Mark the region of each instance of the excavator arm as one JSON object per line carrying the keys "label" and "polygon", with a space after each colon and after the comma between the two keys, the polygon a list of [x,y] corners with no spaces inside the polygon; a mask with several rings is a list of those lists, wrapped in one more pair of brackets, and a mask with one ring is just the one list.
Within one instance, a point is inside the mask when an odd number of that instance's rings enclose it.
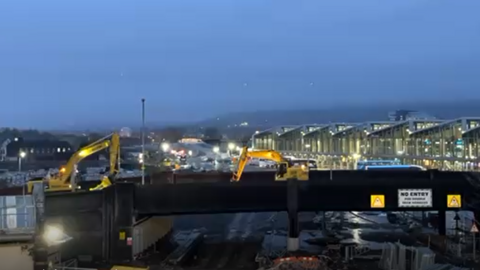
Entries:
{"label": "excavator arm", "polygon": [[107,176],[103,176],[101,181],[98,185],[94,187],[89,189],[90,191],[99,190],[100,190],[107,187],[111,185],[114,180],[120,169],[120,139],[118,134],[114,133],[111,138],[110,141],[109,155],[110,157],[110,165],[109,172]]}
{"label": "excavator arm", "polygon": [[239,181],[242,175],[249,158],[261,158],[270,160],[274,161],[279,164],[279,169],[285,170],[289,165],[289,161],[284,158],[281,154],[276,151],[272,150],[256,151],[248,151],[248,147],[243,147],[241,153],[240,158],[239,156],[237,167],[233,174],[232,181]]}
{"label": "excavator arm", "polygon": [[[49,186],[52,191],[63,190],[68,190],[71,186],[71,180],[75,176],[77,164],[85,158],[109,147],[110,147],[110,174],[115,174],[118,170],[117,162],[119,159],[119,148],[120,150],[119,136],[117,133],[113,133],[90,144],[80,149],[71,156],[66,165],[59,170],[59,174],[48,179]],[[32,193],[34,183],[39,181],[32,181],[28,183],[28,192]]]}

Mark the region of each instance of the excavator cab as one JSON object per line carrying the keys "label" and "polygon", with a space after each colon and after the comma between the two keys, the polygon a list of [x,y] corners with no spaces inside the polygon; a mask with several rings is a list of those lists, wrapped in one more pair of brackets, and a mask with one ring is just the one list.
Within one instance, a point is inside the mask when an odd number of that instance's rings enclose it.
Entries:
{"label": "excavator cab", "polygon": [[291,179],[296,179],[300,181],[306,181],[310,178],[309,177],[308,167],[303,166],[299,167],[300,166],[293,166],[288,162],[281,162],[278,164],[278,168],[276,174],[276,181],[285,181]]}

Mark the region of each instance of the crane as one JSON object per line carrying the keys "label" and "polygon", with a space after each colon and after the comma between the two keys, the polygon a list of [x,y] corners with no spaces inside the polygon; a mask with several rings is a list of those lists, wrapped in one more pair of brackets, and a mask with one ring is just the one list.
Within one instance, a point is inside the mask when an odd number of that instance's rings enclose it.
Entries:
{"label": "crane", "polygon": [[278,152],[273,150],[269,150],[249,151],[248,147],[244,146],[240,155],[238,161],[237,167],[233,174],[232,181],[240,181],[241,176],[248,161],[248,158],[261,158],[271,160],[277,162],[277,171],[275,177],[275,181],[285,181],[289,179],[308,180],[309,177],[308,172],[308,166],[303,166],[297,167],[292,165],[290,161],[286,159]]}
{"label": "crane", "polygon": [[48,175],[43,180],[34,180],[28,182],[28,191],[30,194],[33,190],[34,184],[40,182],[48,182],[48,187],[46,191],[54,192],[57,191],[66,191],[70,190],[74,191],[80,187],[76,187],[76,176],[78,163],[83,160],[83,159],[104,149],[109,148],[110,166],[108,176],[103,176],[100,184],[89,190],[98,190],[106,187],[112,184],[112,182],[119,170],[120,154],[120,139],[118,133],[112,133],[80,149],[71,156],[66,165],[61,168],[58,174],[52,176]]}

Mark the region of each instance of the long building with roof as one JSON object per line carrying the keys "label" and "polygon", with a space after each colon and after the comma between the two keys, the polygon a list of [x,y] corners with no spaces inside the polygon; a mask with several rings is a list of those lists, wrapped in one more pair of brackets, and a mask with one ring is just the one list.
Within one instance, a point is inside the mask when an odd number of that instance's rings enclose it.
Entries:
{"label": "long building with roof", "polygon": [[353,169],[358,160],[371,159],[398,159],[405,164],[419,165],[429,168],[435,168],[445,170],[480,170],[480,117],[464,117],[452,120],[423,119],[400,121],[373,121],[361,123],[336,123],[293,126],[282,126],[255,133],[252,138],[252,148],[257,149],[270,149],[278,151],[285,155],[303,158],[312,158],[318,160],[319,167]]}

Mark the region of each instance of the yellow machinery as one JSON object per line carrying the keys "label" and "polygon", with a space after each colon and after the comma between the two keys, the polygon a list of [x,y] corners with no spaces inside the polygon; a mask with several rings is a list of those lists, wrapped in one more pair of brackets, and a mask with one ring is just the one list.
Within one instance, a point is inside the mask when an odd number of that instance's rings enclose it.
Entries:
{"label": "yellow machinery", "polygon": [[32,193],[34,184],[40,182],[45,182],[49,185],[47,191],[53,192],[58,191],[66,191],[79,189],[75,181],[77,169],[77,164],[83,159],[104,149],[109,148],[110,164],[109,175],[103,177],[100,184],[89,190],[98,190],[109,186],[112,184],[112,180],[118,172],[120,166],[118,166],[120,159],[119,155],[120,153],[120,139],[118,133],[113,133],[82,148],[75,153],[74,153],[65,166],[60,169],[58,174],[51,176],[47,176],[46,179],[29,181],[28,184],[28,192]]}
{"label": "yellow machinery", "polygon": [[258,158],[270,160],[275,161],[277,164],[276,181],[285,181],[289,179],[295,179],[303,181],[308,180],[309,178],[308,166],[293,166],[290,161],[286,160],[281,154],[273,150],[248,151],[248,147],[243,147],[242,151],[239,157],[236,171],[234,171],[232,181],[239,181],[241,177],[249,158]]}

